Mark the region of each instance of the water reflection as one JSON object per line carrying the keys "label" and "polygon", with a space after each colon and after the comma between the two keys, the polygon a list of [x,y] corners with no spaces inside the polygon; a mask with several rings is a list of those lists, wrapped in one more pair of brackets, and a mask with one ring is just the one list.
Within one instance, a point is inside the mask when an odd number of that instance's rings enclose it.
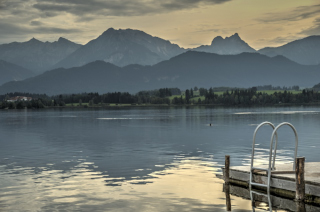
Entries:
{"label": "water reflection", "polygon": [[[85,161],[78,164],[73,169],[68,171],[60,170],[48,170],[46,167],[38,168],[42,170],[35,173],[35,168],[31,167],[26,168],[20,167],[15,167],[11,169],[7,169],[1,165],[1,173],[0,206],[4,211],[29,210],[34,211],[57,210],[61,209],[65,210],[82,211],[104,211],[108,210],[117,211],[225,211],[225,197],[223,193],[217,192],[222,190],[223,182],[215,177],[214,173],[216,169],[213,162],[204,162],[199,158],[192,158],[192,160],[186,159],[174,162],[167,168],[163,170],[150,173],[148,179],[143,179],[138,176],[132,180],[127,180],[116,178],[111,178],[101,172],[95,171],[92,167],[93,163]],[[250,203],[240,198],[235,198],[236,204],[235,209],[244,210],[248,207]]]}
{"label": "water reflection", "polygon": [[[216,108],[204,107],[194,108],[127,108],[107,110],[101,109],[74,110],[66,109],[10,111],[0,110],[0,208],[6,211],[55,211],[59,210],[76,211],[226,211],[226,195],[222,191],[222,181],[215,177],[215,173],[221,172],[220,168],[224,163],[224,155],[231,155],[231,165],[248,165],[250,161],[252,140],[252,134],[257,124],[267,120],[276,124],[285,121],[291,122],[298,130],[300,141],[298,151],[299,156],[306,156],[307,162],[318,161],[320,115],[318,108],[232,108]],[[294,149],[292,142],[292,131],[283,129],[279,135],[279,144],[276,164],[291,162]],[[267,162],[270,138],[270,130],[262,130],[257,137],[257,163],[263,165]],[[230,195],[232,211],[251,211],[251,201]]]}

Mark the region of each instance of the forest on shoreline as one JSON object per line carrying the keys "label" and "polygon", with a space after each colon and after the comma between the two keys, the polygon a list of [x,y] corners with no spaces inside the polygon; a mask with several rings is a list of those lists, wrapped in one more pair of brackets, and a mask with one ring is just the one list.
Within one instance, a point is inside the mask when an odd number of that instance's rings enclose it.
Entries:
{"label": "forest on shoreline", "polygon": [[[114,92],[102,94],[96,93],[64,94],[53,96],[48,96],[44,94],[17,93],[9,93],[5,95],[0,95],[0,109],[14,109],[60,107],[97,107],[120,106],[180,106],[184,105],[188,106],[193,105],[241,106],[262,106],[285,105],[297,105],[320,104],[320,93],[312,89],[307,89],[299,90],[299,87],[294,86],[289,88],[271,87],[267,87],[272,90],[259,90],[266,87],[254,87],[248,89],[226,88],[210,88],[208,89],[196,87],[182,91],[178,88],[164,88],[147,91],[141,91],[135,94],[131,94],[127,92]],[[32,101],[10,101],[10,98],[20,96],[32,97]]]}

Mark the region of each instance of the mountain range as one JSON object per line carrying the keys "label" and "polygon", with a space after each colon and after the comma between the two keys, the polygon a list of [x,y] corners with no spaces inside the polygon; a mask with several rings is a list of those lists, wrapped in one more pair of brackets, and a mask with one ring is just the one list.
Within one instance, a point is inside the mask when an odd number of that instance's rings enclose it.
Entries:
{"label": "mountain range", "polygon": [[33,76],[35,75],[35,73],[29,70],[14,64],[1,60],[0,61],[0,85],[6,82],[13,81],[20,81]]}
{"label": "mountain range", "polygon": [[289,43],[279,47],[267,47],[260,50],[258,52],[265,55],[272,57],[277,55],[281,55],[286,57],[291,60],[301,64],[308,65],[315,65],[320,64],[320,36],[310,36],[305,38],[298,40],[293,41]]}
{"label": "mountain range", "polygon": [[211,45],[203,45],[193,49],[195,51],[199,51],[203,52],[214,53],[224,55],[228,55],[239,54],[245,52],[256,52],[256,50],[249,46],[246,42],[242,40],[238,34],[239,33],[235,33],[235,34],[229,37],[226,37],[225,39],[220,36],[215,37],[212,42]]}
{"label": "mountain range", "polygon": [[185,50],[177,45],[157,37],[154,37],[142,31],[129,29],[123,30],[121,29],[117,30],[110,28],[97,38],[89,42],[77,50],[55,65],[56,68],[61,67],[67,68],[81,66],[93,61],[100,60],[114,64],[118,66],[125,66],[130,64],[153,65],[161,61],[169,59],[174,56],[183,53]]}
{"label": "mountain range", "polygon": [[257,51],[251,47],[248,43],[241,39],[238,33],[226,38],[218,36],[213,39],[210,45],[204,45],[191,49],[185,49],[164,39],[152,36],[142,31],[130,29],[121,29],[117,30],[110,28],[99,36],[84,45],[74,43],[64,38],[59,38],[59,40],[54,42],[43,42],[33,38],[29,41],[20,43],[16,42],[0,45],[0,59],[15,64],[33,71],[37,73],[42,73],[45,71],[61,67],[65,68],[78,67],[97,60],[100,60],[114,64],[121,67],[131,64],[152,65],[171,58],[189,50],[220,54],[223,55],[230,55],[239,54],[245,52],[256,52],[270,56],[282,55],[298,63],[306,65],[315,65],[320,63],[320,36],[312,36],[299,40],[294,41],[279,47],[267,47]]}
{"label": "mountain range", "polygon": [[[299,40],[294,41],[279,47],[269,47],[256,51],[236,33],[229,37],[223,38],[219,36],[214,38],[210,45],[205,45],[192,49],[185,49],[164,39],[152,36],[142,31],[129,29],[117,30],[110,28],[96,38],[83,45],[74,43],[64,38],[54,42],[43,42],[33,38],[29,41],[20,43],[16,42],[0,45],[0,85],[7,82],[1,87],[0,92],[14,91],[45,92],[49,94],[83,92],[134,91],[164,87],[174,87],[187,88],[191,86],[222,86],[243,87],[268,84],[284,86],[288,85],[311,86],[318,83],[313,77],[318,76],[320,59],[320,36],[312,36]],[[67,83],[59,88],[57,84]]]}
{"label": "mountain range", "polygon": [[54,94],[67,93],[92,92],[107,93],[105,92],[123,91],[136,92],[142,90],[146,90],[167,87],[177,87],[184,89],[196,86],[207,87],[227,86],[238,87],[248,87],[268,84],[286,86],[298,85],[306,87],[310,87],[318,83],[320,76],[319,65],[302,65],[294,62],[282,56],[270,57],[256,53],[243,53],[236,55],[221,55],[210,53],[189,51],[152,66],[131,65],[123,67],[119,67],[103,61],[95,61],[80,67],[75,67],[67,69],[61,68],[49,71],[37,76],[21,81],[4,83],[0,88],[0,94],[4,94],[8,92],[22,92]]}
{"label": "mountain range", "polygon": [[72,42],[64,38],[59,37],[58,41],[52,42],[43,42],[33,38],[26,42],[16,42],[5,44],[0,45],[0,59],[20,66],[26,68],[35,72],[36,73],[42,73],[50,68],[58,62],[79,48],[81,45]]}

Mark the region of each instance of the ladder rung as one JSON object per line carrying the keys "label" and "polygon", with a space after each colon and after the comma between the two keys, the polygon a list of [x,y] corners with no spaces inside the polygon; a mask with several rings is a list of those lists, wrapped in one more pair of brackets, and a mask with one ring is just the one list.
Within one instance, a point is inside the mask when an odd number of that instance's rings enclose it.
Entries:
{"label": "ladder rung", "polygon": [[251,182],[251,185],[265,187],[269,187],[267,185],[258,183]]}
{"label": "ladder rung", "polygon": [[[253,173],[254,174],[264,172],[266,172],[266,170],[253,170],[252,174]],[[268,171],[267,170],[267,172],[268,172]]]}
{"label": "ladder rung", "polygon": [[297,172],[295,171],[271,171],[271,174],[294,174]]}
{"label": "ladder rung", "polygon": [[259,195],[268,196],[268,194],[255,191],[253,191],[251,190],[252,193],[255,194]]}
{"label": "ladder rung", "polygon": [[253,167],[252,166],[251,170],[256,170],[267,171],[269,170],[265,168]]}

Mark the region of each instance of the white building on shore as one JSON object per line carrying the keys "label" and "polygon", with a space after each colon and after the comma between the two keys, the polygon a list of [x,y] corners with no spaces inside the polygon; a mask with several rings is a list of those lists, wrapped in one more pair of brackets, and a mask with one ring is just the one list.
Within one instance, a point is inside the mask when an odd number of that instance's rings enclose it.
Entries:
{"label": "white building on shore", "polygon": [[17,96],[15,97],[11,97],[11,98],[7,100],[7,102],[11,102],[22,101],[31,101],[32,99],[32,97]]}

